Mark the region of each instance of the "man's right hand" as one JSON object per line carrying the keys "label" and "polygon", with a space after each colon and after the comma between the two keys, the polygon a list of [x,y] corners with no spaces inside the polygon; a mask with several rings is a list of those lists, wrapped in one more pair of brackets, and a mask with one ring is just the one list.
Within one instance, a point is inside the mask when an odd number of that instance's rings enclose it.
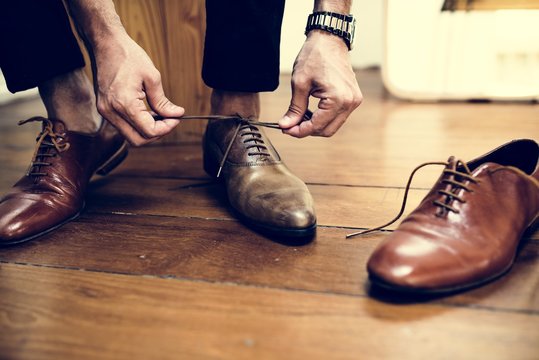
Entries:
{"label": "man's right hand", "polygon": [[[180,120],[166,117],[181,117],[184,113],[184,109],[174,104],[166,97],[164,93],[160,74],[144,50],[125,33],[120,35],[103,39],[94,49],[97,83],[96,93],[98,111],[120,131],[132,145],[140,146],[156,140],[172,131],[179,124]],[[152,111],[165,118],[156,122],[143,101],[146,100]]]}
{"label": "man's right hand", "polygon": [[[131,39],[125,30],[115,10],[112,0],[67,0],[70,11],[85,41],[93,61],[98,111],[122,133],[132,145],[139,146],[154,141],[170,132],[179,124],[179,120],[170,118],[181,117],[184,113],[184,109],[170,102],[164,95],[160,74],[144,50]],[[162,116],[165,120],[155,121],[143,101],[145,100],[153,111]]]}

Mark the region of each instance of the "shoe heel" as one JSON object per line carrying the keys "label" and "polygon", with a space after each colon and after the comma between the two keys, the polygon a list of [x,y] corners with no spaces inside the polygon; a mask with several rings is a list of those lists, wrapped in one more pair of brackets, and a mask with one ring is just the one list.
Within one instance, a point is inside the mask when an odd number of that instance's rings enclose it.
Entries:
{"label": "shoe heel", "polygon": [[102,165],[96,172],[96,174],[103,176],[107,175],[113,170],[127,157],[128,153],[128,148],[127,143],[124,143],[117,152]]}

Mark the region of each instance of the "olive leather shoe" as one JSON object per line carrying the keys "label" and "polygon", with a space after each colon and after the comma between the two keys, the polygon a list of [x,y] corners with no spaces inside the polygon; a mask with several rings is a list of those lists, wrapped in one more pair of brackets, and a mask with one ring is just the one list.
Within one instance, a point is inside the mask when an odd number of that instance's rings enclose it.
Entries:
{"label": "olive leather shoe", "polygon": [[539,146],[534,140],[517,140],[506,144],[466,164],[451,157],[447,163],[444,171],[432,189],[417,208],[401,223],[399,227],[380,244],[369,259],[367,266],[372,283],[393,290],[417,293],[443,293],[462,290],[480,285],[501,276],[509,270],[514,262],[521,238],[526,230],[536,223],[539,213]]}
{"label": "olive leather shoe", "polygon": [[223,180],[230,204],[242,220],[257,230],[285,237],[309,237],[315,234],[316,226],[316,218],[312,199],[306,184],[290,172],[281,159],[262,129],[255,125],[244,122],[238,119],[209,122],[205,133],[203,143],[205,171],[211,176],[218,177]]}
{"label": "olive leather shoe", "polygon": [[30,166],[27,172],[13,187],[10,192],[0,199],[0,246],[11,245],[28,241],[47,233],[76,218],[84,207],[84,196],[89,181],[94,173],[105,175],[120,163],[127,155],[127,145],[123,137],[105,120],[96,134],[91,135],[70,131],[62,121],[38,117],[20,122],[20,124],[32,121],[42,121],[43,129],[37,139],[36,149]]}

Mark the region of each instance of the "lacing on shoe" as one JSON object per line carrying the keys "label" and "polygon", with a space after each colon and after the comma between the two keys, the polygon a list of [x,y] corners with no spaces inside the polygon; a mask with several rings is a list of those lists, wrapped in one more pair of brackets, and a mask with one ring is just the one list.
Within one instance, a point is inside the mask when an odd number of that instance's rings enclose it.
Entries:
{"label": "lacing on shoe", "polygon": [[453,202],[457,201],[461,203],[465,203],[464,199],[456,194],[461,189],[468,192],[474,192],[464,181],[468,181],[475,184],[479,183],[478,179],[473,178],[470,170],[466,163],[461,160],[455,161],[455,170],[447,168],[452,162],[452,158],[447,162],[429,162],[421,164],[414,169],[410,175],[406,186],[402,204],[399,213],[390,221],[380,226],[346,235],[346,238],[362,235],[383,229],[391,225],[399,219],[405,211],[409,190],[414,176],[417,171],[426,166],[433,165],[442,165],[447,167],[443,171],[444,177],[441,182],[450,186],[448,190],[442,189],[437,191],[442,197],[442,199],[434,200],[433,204],[439,208],[435,215],[441,217],[450,212],[459,213],[459,210],[452,206]]}
{"label": "lacing on shoe", "polygon": [[[52,121],[43,117],[33,117],[26,120],[19,121],[18,125],[22,125],[30,122],[39,121],[43,123],[43,129],[36,139],[37,144],[32,159],[30,166],[27,172],[27,176],[36,178],[42,176],[47,176],[46,172],[41,171],[43,167],[52,165],[47,160],[69,149],[70,145],[68,142],[60,143],[64,138],[61,134],[56,133],[54,130]],[[53,152],[49,152],[49,149],[54,149]]]}
{"label": "lacing on shoe", "polygon": [[[282,129],[277,122],[264,122],[242,117],[238,114],[233,116],[217,115],[206,115],[208,116],[199,115],[183,116],[177,119],[184,120],[233,120],[237,121],[237,125],[234,131],[232,138],[228,144],[222,159],[220,163],[216,177],[219,178],[230,151],[235,140],[238,135],[243,138],[243,143],[246,144],[251,143],[245,147],[247,148],[249,157],[256,155],[266,157],[271,156],[268,149],[263,140],[258,126],[276,129]],[[311,119],[313,114],[310,110],[307,110],[302,121],[307,121]],[[162,120],[165,118],[159,115],[154,115],[154,120]],[[255,150],[248,151],[251,149],[257,149]]]}
{"label": "lacing on shoe", "polygon": [[450,185],[450,190],[439,190],[438,193],[446,197],[441,201],[436,199],[433,203],[439,207],[439,210],[436,216],[442,216],[449,212],[459,213],[459,210],[455,208],[450,204],[455,200],[461,203],[466,203],[463,199],[456,194],[461,188],[467,192],[473,192],[472,189],[463,182],[468,181],[475,184],[479,181],[471,176],[471,172],[466,163],[460,160],[455,163],[457,168],[461,167],[464,171],[448,169],[444,169],[444,174],[452,176],[454,179],[446,178],[442,179],[442,183]]}

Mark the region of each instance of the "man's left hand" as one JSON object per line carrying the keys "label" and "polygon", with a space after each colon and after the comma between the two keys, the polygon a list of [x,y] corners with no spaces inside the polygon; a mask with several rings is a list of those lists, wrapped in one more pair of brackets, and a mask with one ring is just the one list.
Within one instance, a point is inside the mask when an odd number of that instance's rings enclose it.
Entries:
{"label": "man's left hand", "polygon": [[[292,99],[288,110],[279,123],[284,133],[300,138],[311,135],[329,137],[335,134],[348,118],[352,111],[360,105],[363,99],[361,92],[352,69],[346,44],[336,36],[319,30],[315,30],[310,32],[295,62],[292,77]],[[310,96],[320,99],[318,107],[314,112],[310,121],[302,121],[307,110]]]}

